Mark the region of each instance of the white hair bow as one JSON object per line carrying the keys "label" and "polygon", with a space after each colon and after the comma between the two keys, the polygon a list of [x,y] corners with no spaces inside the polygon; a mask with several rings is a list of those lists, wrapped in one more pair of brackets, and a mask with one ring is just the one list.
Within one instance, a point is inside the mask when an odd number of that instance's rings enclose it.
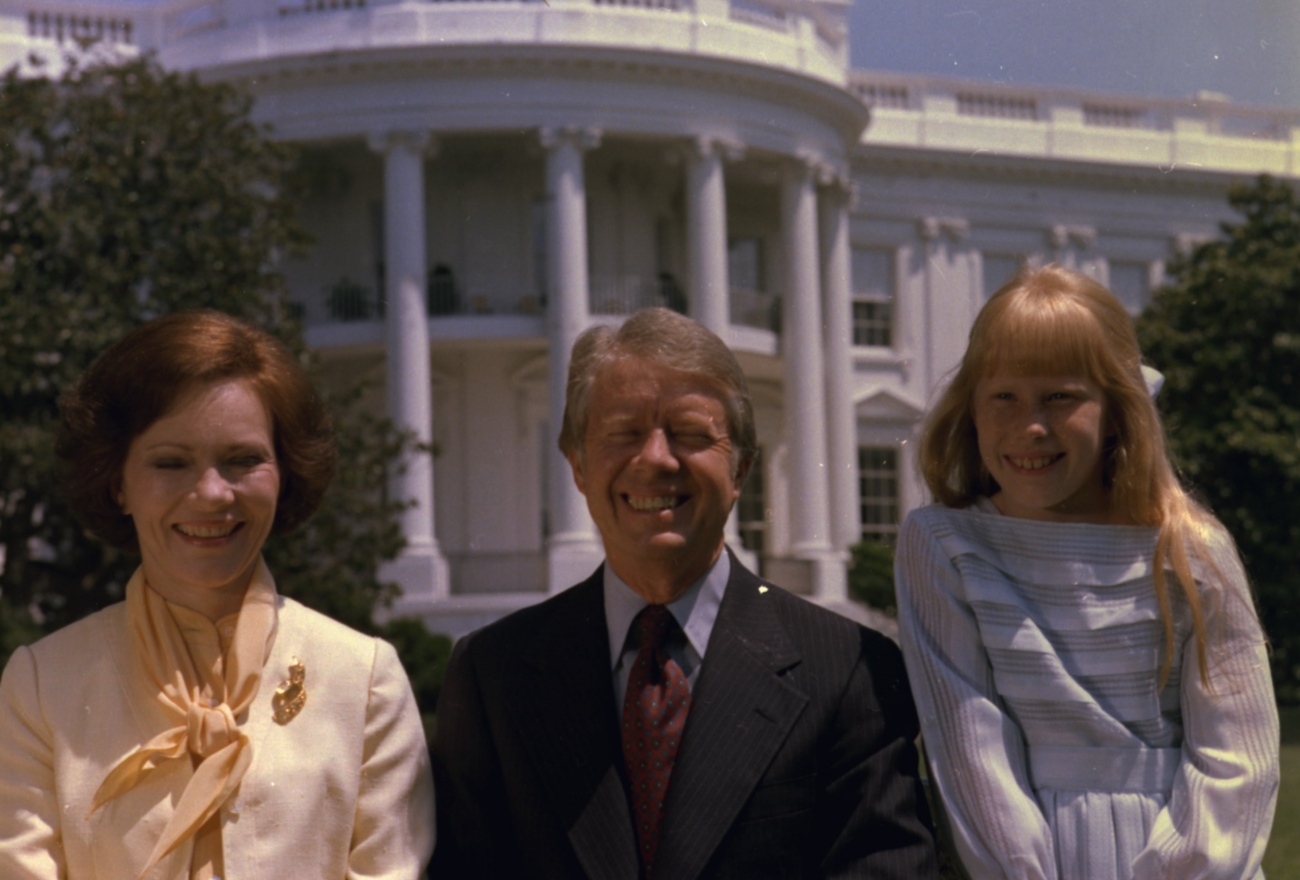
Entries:
{"label": "white hair bow", "polygon": [[1155,399],[1163,385],[1165,381],[1165,376],[1159,371],[1152,367],[1146,365],[1142,365],[1141,370],[1150,398]]}

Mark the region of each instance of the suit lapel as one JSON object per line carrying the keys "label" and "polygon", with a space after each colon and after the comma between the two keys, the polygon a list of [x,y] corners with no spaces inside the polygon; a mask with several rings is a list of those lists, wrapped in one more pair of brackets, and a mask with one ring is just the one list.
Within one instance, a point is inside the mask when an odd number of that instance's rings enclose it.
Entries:
{"label": "suit lapel", "polygon": [[732,572],[707,649],[670,786],[665,812],[666,827],[656,862],[655,876],[669,880],[689,880],[700,874],[805,707],[809,698],[780,674],[802,660],[783,630],[767,588],[732,556]]}
{"label": "suit lapel", "polygon": [[537,629],[537,637],[527,643],[514,690],[520,734],[586,874],[594,880],[637,876],[635,838],[621,775],[621,749],[613,693],[602,588],[602,569],[555,602],[550,615]]}

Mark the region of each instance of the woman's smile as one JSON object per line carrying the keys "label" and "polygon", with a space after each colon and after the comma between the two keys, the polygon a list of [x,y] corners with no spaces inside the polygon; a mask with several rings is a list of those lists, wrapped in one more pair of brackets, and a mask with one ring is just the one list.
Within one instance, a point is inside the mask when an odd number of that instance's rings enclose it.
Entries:
{"label": "woman's smile", "polygon": [[128,451],[119,502],[134,521],[149,585],[175,603],[206,613],[236,610],[274,520],[280,485],[270,417],[263,403],[245,382],[228,381],[196,387],[181,395],[172,409],[135,438]]}

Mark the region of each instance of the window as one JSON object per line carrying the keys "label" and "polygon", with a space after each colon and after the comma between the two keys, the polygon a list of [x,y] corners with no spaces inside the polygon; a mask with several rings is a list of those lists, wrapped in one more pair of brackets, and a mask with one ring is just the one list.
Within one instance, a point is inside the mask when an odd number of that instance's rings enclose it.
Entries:
{"label": "window", "polygon": [[737,517],[739,532],[743,547],[761,558],[765,548],[765,539],[767,528],[767,514],[764,498],[762,455],[760,451],[742,488],[737,504]]}
{"label": "window", "polygon": [[893,344],[892,334],[895,273],[894,251],[890,249],[862,247],[852,249],[851,266],[853,289],[852,316],[852,332],[853,344],[858,346],[889,347]]}
{"label": "window", "polygon": [[1147,264],[1140,262],[1111,261],[1109,265],[1109,286],[1111,291],[1130,313],[1136,314],[1146,307],[1149,300],[1149,277]]}
{"label": "window", "polygon": [[859,492],[861,529],[863,538],[892,543],[898,531],[899,506],[898,450],[892,447],[859,447]]}
{"label": "window", "polygon": [[763,244],[762,239],[757,237],[732,238],[728,244],[728,283],[731,288],[763,293],[766,289]]}
{"label": "window", "polygon": [[1021,258],[1013,255],[993,253],[985,253],[982,258],[982,281],[984,297],[986,300],[1010,280],[1019,270],[1022,264]]}

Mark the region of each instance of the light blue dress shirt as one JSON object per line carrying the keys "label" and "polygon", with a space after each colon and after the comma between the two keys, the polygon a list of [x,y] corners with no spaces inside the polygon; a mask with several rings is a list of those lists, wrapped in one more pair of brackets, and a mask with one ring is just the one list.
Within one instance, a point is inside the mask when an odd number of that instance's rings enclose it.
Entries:
{"label": "light blue dress shirt", "polygon": [[[730,574],[730,558],[725,548],[709,571],[667,607],[686,638],[670,638],[665,647],[669,657],[677,662],[686,676],[688,685],[693,691]],[[607,628],[610,645],[610,658],[617,711],[621,716],[630,670],[637,654],[636,642],[629,638],[632,621],[648,603],[620,578],[607,563],[604,567],[603,587]]]}

